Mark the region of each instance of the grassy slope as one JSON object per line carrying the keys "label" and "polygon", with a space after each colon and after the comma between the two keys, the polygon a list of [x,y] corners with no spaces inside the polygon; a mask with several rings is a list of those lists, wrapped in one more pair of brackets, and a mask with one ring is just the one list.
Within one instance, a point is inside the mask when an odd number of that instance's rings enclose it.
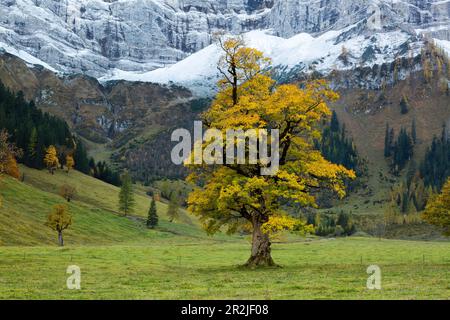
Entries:
{"label": "grassy slope", "polygon": [[[119,189],[101,181],[74,171],[68,174],[59,170],[55,175],[51,175],[47,172],[21,167],[22,172],[26,175],[24,184],[12,178],[3,177],[0,186],[0,193],[3,199],[3,205],[0,209],[0,245],[46,245],[55,244],[56,234],[44,225],[47,216],[54,204],[66,203],[58,194],[59,186],[67,183],[77,188],[77,194],[75,198],[69,205],[69,209],[74,218],[74,225],[65,232],[66,243],[72,245],[98,245],[124,242],[131,243],[147,242],[146,240],[171,238],[178,236],[193,238],[207,238],[194,219],[187,216],[186,211],[182,211],[179,223],[169,223],[165,215],[167,204],[157,202],[157,209],[160,216],[160,225],[156,231],[149,231],[143,226],[150,202],[150,198],[141,190],[137,189],[136,200],[135,217],[121,217],[116,210]],[[225,239],[224,235],[219,235],[214,239]]]}

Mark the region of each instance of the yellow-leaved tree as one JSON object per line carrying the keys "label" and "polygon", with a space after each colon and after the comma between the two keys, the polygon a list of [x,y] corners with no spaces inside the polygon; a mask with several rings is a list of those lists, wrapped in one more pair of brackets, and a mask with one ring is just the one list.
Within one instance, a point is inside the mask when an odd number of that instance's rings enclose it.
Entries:
{"label": "yellow-leaved tree", "polygon": [[[275,175],[261,175],[261,168],[271,166],[268,162],[259,160],[255,163],[239,164],[238,160],[231,164],[216,165],[196,164],[186,164],[191,171],[188,179],[199,186],[188,196],[188,209],[200,218],[207,232],[211,234],[226,226],[228,232],[234,232],[243,225],[250,225],[252,232],[252,243],[251,254],[246,264],[247,267],[275,266],[271,253],[270,235],[281,230],[295,230],[303,233],[313,229],[304,222],[290,216],[281,210],[281,203],[296,203],[302,206],[316,206],[314,191],[323,188],[330,188],[343,198],[345,194],[344,179],[356,177],[354,172],[340,165],[333,164],[326,160],[314,146],[313,139],[320,137],[320,124],[332,114],[326,103],[337,99],[338,95],[329,88],[324,80],[307,82],[301,87],[293,84],[277,85],[266,71],[270,64],[270,60],[264,57],[260,51],[246,47],[242,38],[231,38],[219,42],[224,54],[217,67],[223,77],[218,83],[219,91],[210,107],[202,116],[205,127],[219,129],[224,134],[228,129],[240,130],[279,129],[279,168]],[[246,144],[246,154],[249,154],[249,144]],[[209,147],[204,143],[203,150]]]}
{"label": "yellow-leaved tree", "polygon": [[44,162],[47,168],[51,174],[54,174],[54,172],[59,166],[59,160],[57,155],[57,151],[55,147],[56,146],[51,145],[47,148],[46,153],[44,158]]}
{"label": "yellow-leaved tree", "polygon": [[9,135],[6,130],[1,130],[0,133],[0,174],[6,174],[18,179],[20,175],[19,169],[17,164],[16,157],[22,157],[22,150],[18,148],[12,143],[9,142]]}
{"label": "yellow-leaved tree", "polygon": [[[16,159],[16,157],[22,157],[22,150],[17,148],[14,144],[9,142],[9,135],[6,130],[2,129],[4,130],[0,130],[0,179],[3,174],[9,175],[17,179],[20,177],[20,174]],[[0,197],[0,207],[2,202]]]}
{"label": "yellow-leaved tree", "polygon": [[60,204],[58,204],[53,207],[52,212],[48,215],[47,220],[45,224],[46,225],[58,233],[58,242],[60,246],[64,246],[63,231],[66,229],[73,223],[72,216],[69,212],[67,206]]}
{"label": "yellow-leaved tree", "polygon": [[66,169],[68,174],[69,172],[69,171],[73,169],[75,165],[75,163],[74,159],[72,155],[67,155],[66,158]]}
{"label": "yellow-leaved tree", "polygon": [[444,228],[444,234],[450,237],[450,177],[443,187],[441,193],[436,196],[432,197],[427,204],[422,216],[424,220],[431,224]]}

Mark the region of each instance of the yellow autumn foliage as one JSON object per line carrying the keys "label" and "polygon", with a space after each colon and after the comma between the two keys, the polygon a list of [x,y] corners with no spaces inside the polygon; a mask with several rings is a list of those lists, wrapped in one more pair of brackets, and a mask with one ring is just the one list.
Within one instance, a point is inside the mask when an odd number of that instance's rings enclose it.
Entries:
{"label": "yellow autumn foliage", "polygon": [[[345,194],[344,179],[355,179],[355,173],[342,166],[328,162],[314,146],[314,140],[320,137],[321,123],[332,115],[326,103],[338,99],[338,94],[329,88],[324,80],[309,81],[301,86],[291,84],[277,85],[266,70],[270,62],[257,50],[245,47],[240,39],[230,39],[221,43],[224,55],[218,67],[224,77],[218,82],[219,92],[208,110],[202,114],[203,123],[209,128],[218,129],[224,135],[228,129],[240,130],[279,129],[279,170],[273,175],[262,175],[260,169],[268,165],[259,160],[256,164],[226,164],[222,165],[186,164],[191,172],[187,180],[197,185],[188,198],[188,209],[200,218],[207,232],[214,233],[226,225],[228,233],[236,231],[242,223],[252,223],[253,232],[263,230],[270,234],[282,230],[303,229],[310,232],[310,227],[282,213],[280,209],[280,203],[294,202],[302,206],[316,206],[315,191],[326,187],[333,190],[342,198]],[[200,148],[205,149],[208,145],[204,144]],[[250,151],[247,145],[246,154]],[[262,237],[254,236],[258,240]]]}
{"label": "yellow autumn foliage", "polygon": [[432,197],[427,204],[425,210],[422,215],[422,218],[429,223],[440,227],[444,229],[444,234],[450,237],[450,177],[443,187],[441,193],[437,195]]}
{"label": "yellow autumn foliage", "polygon": [[46,153],[44,158],[44,162],[49,172],[53,174],[59,165],[59,160],[57,156],[57,151],[55,147],[56,146],[51,145],[47,148]]}
{"label": "yellow autumn foliage", "polygon": [[66,158],[66,165],[65,163],[66,167],[67,173],[69,173],[69,171],[73,169],[75,165],[75,163],[74,159],[72,155],[67,155]]}

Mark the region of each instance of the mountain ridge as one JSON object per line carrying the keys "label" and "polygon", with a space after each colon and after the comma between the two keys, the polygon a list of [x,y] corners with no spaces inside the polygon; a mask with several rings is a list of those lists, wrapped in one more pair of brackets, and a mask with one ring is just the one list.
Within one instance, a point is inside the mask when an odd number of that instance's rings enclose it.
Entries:
{"label": "mountain ridge", "polygon": [[401,32],[427,34],[436,39],[450,41],[450,1],[426,0],[361,0],[351,1],[345,0],[333,1],[239,0],[202,1],[198,0],[147,0],[143,1],[129,0],[112,1],[86,0],[79,1],[71,0],[56,2],[49,0],[8,0],[0,4],[0,42],[16,50],[20,50],[42,61],[60,72],[86,74],[97,78],[110,77],[113,70],[138,73],[148,72],[177,62],[206,47],[212,43],[217,32],[236,35],[257,30],[270,30],[274,36],[287,39],[304,32],[316,38],[327,32],[341,30],[358,23],[362,26],[341,35],[336,41],[341,42],[363,35],[396,31]]}

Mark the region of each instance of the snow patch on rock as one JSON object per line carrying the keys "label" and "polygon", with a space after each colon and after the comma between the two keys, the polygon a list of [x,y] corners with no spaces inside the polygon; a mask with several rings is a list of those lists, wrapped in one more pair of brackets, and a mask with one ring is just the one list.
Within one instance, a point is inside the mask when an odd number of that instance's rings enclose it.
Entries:
{"label": "snow patch on rock", "polygon": [[[316,71],[326,75],[333,70],[347,70],[360,66],[370,66],[392,61],[400,56],[417,55],[420,51],[409,43],[411,35],[401,31],[396,31],[385,33],[376,33],[371,36],[361,35],[339,43],[340,36],[356,26],[351,26],[339,31],[330,31],[316,37],[306,33],[301,33],[287,39],[272,35],[270,30],[257,30],[249,32],[243,35],[246,45],[258,49],[272,59],[272,66],[286,73],[300,66],[302,70],[309,72]],[[167,84],[172,83],[178,84],[192,89],[196,94],[201,95],[212,92],[219,75],[217,68],[217,64],[222,54],[218,44],[212,44],[204,49],[171,66],[144,73],[129,72],[115,69],[111,75],[102,77],[100,81],[121,80],[151,82]],[[348,54],[348,60],[345,64],[341,58],[343,47]],[[368,47],[374,48],[372,54],[366,55]]]}

